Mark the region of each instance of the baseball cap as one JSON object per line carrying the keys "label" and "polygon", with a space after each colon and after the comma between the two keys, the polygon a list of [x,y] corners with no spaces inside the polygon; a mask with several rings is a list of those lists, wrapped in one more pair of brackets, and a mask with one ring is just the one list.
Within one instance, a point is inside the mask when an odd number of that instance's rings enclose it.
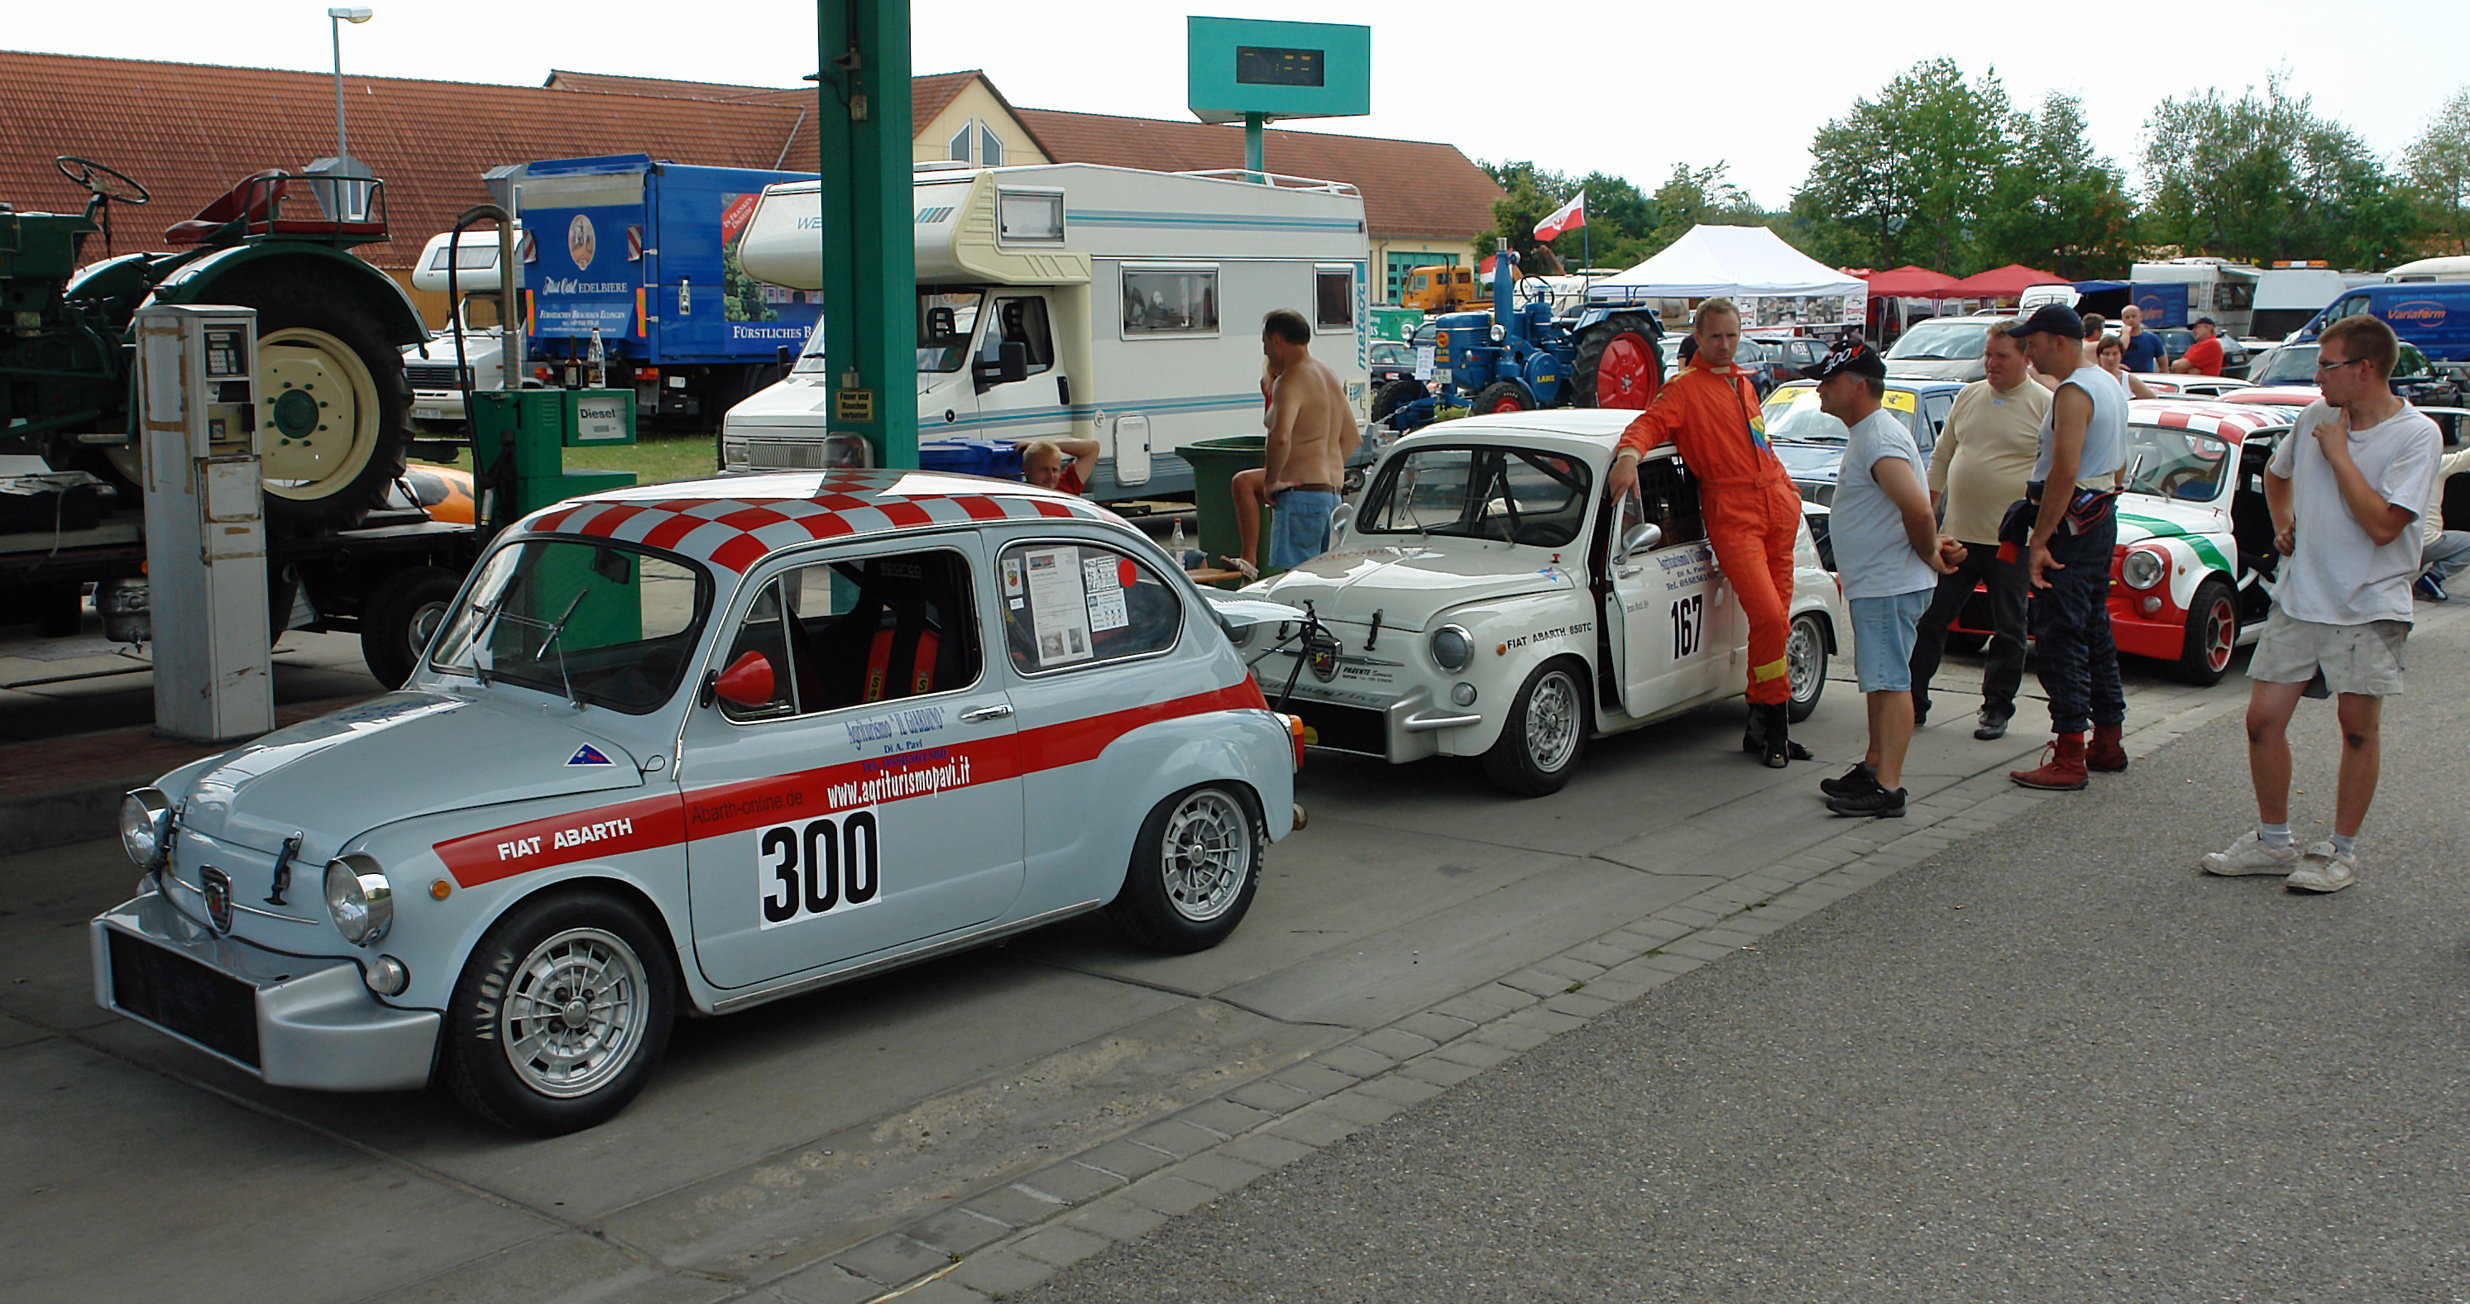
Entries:
{"label": "baseball cap", "polygon": [[1806,378],[1815,381],[1822,381],[1847,371],[1883,380],[1887,372],[1880,355],[1866,345],[1858,342],[1838,346],[1815,365],[1804,369],[1801,374]]}
{"label": "baseball cap", "polygon": [[2052,333],[2079,340],[2084,337],[2085,330],[2082,318],[2074,309],[2061,304],[2051,303],[2039,307],[2019,326],[2007,331],[2008,336],[2019,340],[2036,333]]}

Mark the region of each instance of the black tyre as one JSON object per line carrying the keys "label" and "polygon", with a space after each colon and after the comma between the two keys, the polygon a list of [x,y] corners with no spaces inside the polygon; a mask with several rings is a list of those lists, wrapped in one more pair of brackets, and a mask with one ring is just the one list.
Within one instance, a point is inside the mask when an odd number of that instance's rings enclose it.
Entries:
{"label": "black tyre", "polygon": [[618,1113],[643,1087],[666,1047],[676,1004],[675,978],[660,933],[635,907],[603,894],[581,892],[531,898],[496,922],[475,948],[455,986],[446,1016],[444,1077],[453,1094],[475,1112],[510,1129],[557,1136],[597,1125]]}
{"label": "black tyre", "polygon": [[1788,632],[1786,659],[1789,688],[1788,719],[1796,723],[1807,719],[1815,710],[1824,690],[1829,658],[1827,635],[1822,619],[1812,611],[1793,616]]}
{"label": "black tyre", "polygon": [[1370,411],[1370,419],[1377,422],[1384,419],[1398,408],[1425,396],[1427,392],[1423,384],[1414,380],[1401,378],[1388,382],[1376,393]]}
{"label": "black tyre", "polygon": [[1573,355],[1574,406],[1619,409],[1644,409],[1663,382],[1661,357],[1657,347],[1658,334],[1646,318],[1633,314],[1618,314],[1588,330],[1580,340]]}
{"label": "black tyre", "polygon": [[2199,585],[2189,608],[2182,655],[2173,668],[2175,676],[2185,682],[2208,687],[2225,676],[2238,635],[2237,604],[2234,590],[2227,581],[2215,575]]}
{"label": "black tyre", "polygon": [[1107,910],[1140,943],[1167,952],[1188,953],[1208,949],[1228,937],[1246,914],[1258,889],[1267,835],[1254,795],[1238,784],[1212,783],[1188,788],[1159,803],[1141,826],[1123,887]]}
{"label": "black tyre", "polygon": [[399,351],[387,338],[370,306],[349,290],[328,282],[279,270],[262,275],[238,274],[214,285],[207,295],[213,300],[258,309],[257,382],[266,512],[270,525],[295,531],[356,524],[403,471],[409,438],[409,390]]}
{"label": "black tyre", "polygon": [[1481,415],[1532,410],[1533,405],[1524,389],[1516,383],[1508,381],[1497,381],[1480,389],[1472,400],[1471,415]]}
{"label": "black tyre", "polygon": [[1498,741],[1482,756],[1486,773],[1495,785],[1517,796],[1549,795],[1566,785],[1582,756],[1592,726],[1584,670],[1571,660],[1561,659],[1545,663],[1530,674],[1513,701]]}
{"label": "black tyre", "polygon": [[370,594],[360,615],[359,629],[364,661],[373,677],[388,689],[399,688],[409,677],[460,586],[461,576],[439,567],[415,567],[389,576]]}

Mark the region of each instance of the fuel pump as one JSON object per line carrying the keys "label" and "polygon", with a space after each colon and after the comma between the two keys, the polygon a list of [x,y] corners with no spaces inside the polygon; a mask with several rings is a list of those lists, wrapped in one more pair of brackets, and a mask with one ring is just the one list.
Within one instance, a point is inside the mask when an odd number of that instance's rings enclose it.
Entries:
{"label": "fuel pump", "polygon": [[250,308],[200,305],[152,305],[135,313],[137,410],[144,466],[147,555],[153,635],[156,733],[210,743],[251,737],[273,729],[269,615],[255,383],[256,311]]}

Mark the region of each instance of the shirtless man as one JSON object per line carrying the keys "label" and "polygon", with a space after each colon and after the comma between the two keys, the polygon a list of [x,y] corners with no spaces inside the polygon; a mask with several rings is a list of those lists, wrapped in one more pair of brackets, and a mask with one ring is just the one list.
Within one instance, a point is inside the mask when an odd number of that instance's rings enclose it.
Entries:
{"label": "shirtless man", "polygon": [[1297,312],[1280,308],[1263,319],[1263,353],[1278,374],[1268,419],[1263,488],[1273,510],[1268,565],[1273,569],[1290,569],[1328,549],[1331,516],[1339,504],[1344,464],[1360,438],[1344,388],[1332,371],[1309,355],[1310,324]]}

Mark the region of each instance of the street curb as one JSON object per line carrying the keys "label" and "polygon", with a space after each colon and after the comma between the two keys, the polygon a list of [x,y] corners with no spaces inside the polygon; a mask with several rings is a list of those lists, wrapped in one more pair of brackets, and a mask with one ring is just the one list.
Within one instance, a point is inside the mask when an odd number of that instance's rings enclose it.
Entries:
{"label": "street curb", "polygon": [[40,849],[115,835],[120,804],[127,791],[147,781],[142,779],[124,783],[108,783],[83,788],[0,801],[0,855]]}
{"label": "street curb", "polygon": [[[1961,780],[1911,804],[1900,832],[1864,820],[1811,847],[1345,1042],[1032,1173],[990,1185],[928,1216],[744,1288],[822,1304],[966,1304],[1011,1296],[1117,1244],[1136,1239],[1176,1215],[1192,1212],[1260,1177],[1446,1092],[1451,1087],[1672,981],[1756,945],[1764,937],[2067,793],[2022,789],[1994,770]],[[2136,759],[2246,706],[2241,695],[2216,695],[2136,729],[2122,740]]]}

